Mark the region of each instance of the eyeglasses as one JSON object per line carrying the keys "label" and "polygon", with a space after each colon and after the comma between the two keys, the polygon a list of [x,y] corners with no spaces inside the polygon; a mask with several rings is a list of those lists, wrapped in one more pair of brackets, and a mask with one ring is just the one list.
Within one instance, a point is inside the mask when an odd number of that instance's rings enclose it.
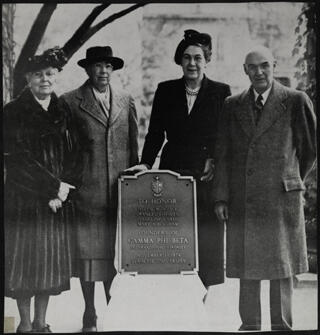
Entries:
{"label": "eyeglasses", "polygon": [[265,70],[269,70],[271,68],[271,64],[268,62],[263,62],[265,63],[257,64],[246,64],[246,66],[248,70],[249,71],[254,72],[258,71],[259,67],[262,71]]}
{"label": "eyeglasses", "polygon": [[183,53],[182,60],[185,62],[191,62],[192,60],[196,63],[199,64],[205,61],[204,57],[200,55],[190,55],[185,53],[184,55]]}

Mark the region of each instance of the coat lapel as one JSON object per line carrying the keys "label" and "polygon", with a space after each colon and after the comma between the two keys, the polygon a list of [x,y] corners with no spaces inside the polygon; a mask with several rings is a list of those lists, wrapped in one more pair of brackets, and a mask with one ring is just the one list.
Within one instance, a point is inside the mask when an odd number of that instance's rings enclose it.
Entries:
{"label": "coat lapel", "polygon": [[90,85],[87,80],[87,82],[81,87],[79,96],[78,96],[81,100],[80,104],[80,108],[98,121],[101,122],[106,128],[108,125],[108,119],[106,115],[103,111],[99,104],[96,100],[94,96]]}
{"label": "coat lapel", "polygon": [[40,136],[43,136],[54,133],[64,130],[65,124],[65,118],[61,108],[58,108],[58,99],[55,93],[51,93],[51,99],[47,112],[41,106],[35,99],[33,95],[29,89],[25,89],[22,93],[19,98],[19,102],[23,107],[26,111],[24,116],[32,126],[37,129]]}
{"label": "coat lapel", "polygon": [[116,121],[124,107],[126,106],[126,99],[120,94],[110,86],[111,100],[111,104],[109,122],[109,126],[111,126]]}
{"label": "coat lapel", "polygon": [[282,102],[288,97],[282,85],[274,81],[271,91],[262,111],[261,117],[258,123],[254,135],[254,139],[262,135],[283,113],[286,107]]}
{"label": "coat lapel", "polygon": [[191,110],[189,115],[192,116],[200,112],[201,110],[201,106],[206,102],[206,98],[208,94],[208,89],[207,91],[208,83],[208,79],[204,76],[201,87],[198,94],[193,106]]}
{"label": "coat lapel", "polygon": [[170,97],[169,99],[173,102],[175,111],[175,115],[180,118],[185,119],[188,115],[188,110],[186,94],[185,87],[185,83],[183,78],[180,78],[177,82],[176,90],[174,96],[176,97],[173,99]]}
{"label": "coat lapel", "polygon": [[251,138],[253,134],[255,129],[255,125],[253,117],[253,110],[250,89],[248,89],[241,94],[238,101],[238,107],[235,114],[244,131],[247,135],[250,139]]}

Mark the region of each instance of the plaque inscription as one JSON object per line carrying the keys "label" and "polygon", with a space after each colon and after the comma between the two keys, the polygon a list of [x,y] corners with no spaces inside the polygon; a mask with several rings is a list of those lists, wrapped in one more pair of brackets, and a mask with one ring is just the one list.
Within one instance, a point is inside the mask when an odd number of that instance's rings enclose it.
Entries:
{"label": "plaque inscription", "polygon": [[198,270],[197,237],[195,194],[195,183],[192,177],[183,177],[174,172],[162,170],[151,170],[132,176],[122,176],[119,180],[119,256],[120,270],[124,272],[136,272],[142,274],[165,274],[185,272]]}

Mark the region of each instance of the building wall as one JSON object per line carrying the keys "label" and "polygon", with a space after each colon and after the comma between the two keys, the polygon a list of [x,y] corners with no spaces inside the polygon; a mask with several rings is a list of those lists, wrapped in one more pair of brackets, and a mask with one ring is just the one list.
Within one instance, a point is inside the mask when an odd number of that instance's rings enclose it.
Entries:
{"label": "building wall", "polygon": [[[299,14],[303,3],[283,2],[279,3],[255,2],[253,3],[237,3],[149,4],[108,25],[96,34],[73,56],[60,75],[57,93],[59,94],[77,87],[87,78],[85,72],[77,65],[77,61],[85,56],[85,51],[88,47],[96,45],[112,45],[115,55],[124,59],[126,67],[114,73],[113,85],[124,86],[135,97],[140,123],[140,147],[142,147],[148,124],[154,93],[158,83],[164,80],[181,77],[182,73],[181,68],[174,63],[173,58],[176,47],[183,36],[185,30],[190,28],[209,33],[213,39],[213,57],[207,68],[208,77],[231,85],[234,94],[248,86],[248,80],[243,71],[242,66],[245,53],[252,44],[263,44],[271,48],[278,62],[277,75],[288,77],[294,87],[294,68],[295,60],[291,55],[296,36],[294,32]],[[85,4],[59,4],[50,21],[38,52],[56,45],[62,46],[96,5],[87,3]],[[15,22],[15,52],[18,56],[32,23],[40,8],[41,4],[17,4]],[[97,18],[97,22],[120,10],[130,6],[129,4],[113,4]]]}
{"label": "building wall", "polygon": [[160,4],[146,7],[144,11],[142,32],[143,48],[142,64],[143,70],[143,82],[145,105],[149,107],[158,82],[182,76],[181,68],[174,63],[173,58],[175,50],[186,29],[194,29],[211,34],[213,41],[213,54],[212,61],[208,64],[206,72],[209,78],[227,83],[231,85],[234,94],[248,86],[248,80],[243,71],[242,66],[246,51],[255,44],[262,44],[271,48],[278,63],[276,75],[289,77],[294,86],[295,59],[291,55],[295,40],[295,28],[302,3],[287,3],[252,3],[220,4],[216,3],[208,4],[182,4],[178,5]]}

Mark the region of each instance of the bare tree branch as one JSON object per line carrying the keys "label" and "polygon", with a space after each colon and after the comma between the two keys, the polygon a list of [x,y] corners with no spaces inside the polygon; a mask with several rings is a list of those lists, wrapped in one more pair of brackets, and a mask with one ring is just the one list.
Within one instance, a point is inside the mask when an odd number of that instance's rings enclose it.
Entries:
{"label": "bare tree branch", "polygon": [[147,2],[141,2],[139,3],[134,5],[126,9],[112,15],[107,18],[99,23],[92,27],[92,35],[94,34],[106,25],[123,16],[147,4]]}
{"label": "bare tree branch", "polygon": [[141,2],[128,8],[117,13],[113,14],[104,20],[100,22],[91,28],[87,26],[83,29],[81,29],[81,33],[77,34],[77,38],[74,38],[75,35],[68,41],[62,49],[65,53],[65,55],[69,60],[75,52],[79,50],[84,43],[88,40],[97,32],[101,29],[108,24],[121,17],[147,4],[149,2]]}
{"label": "bare tree branch", "polygon": [[104,10],[111,5],[110,3],[108,4],[103,4],[98,6],[94,8],[90,14],[85,20],[79,27],[73,35],[65,44],[62,48],[64,52],[66,57],[69,59],[74,52],[73,50],[82,39],[86,32],[90,27],[93,22],[99,15]]}
{"label": "bare tree branch", "polygon": [[14,81],[13,96],[15,97],[21,90],[25,84],[23,74],[25,69],[26,63],[28,58],[33,56],[36,52],[42,39],[48,24],[53,13],[57,6],[57,4],[53,3],[45,3],[41,8],[33,24],[26,40],[23,46],[20,54],[15,66],[14,73]]}
{"label": "bare tree branch", "polygon": [[[22,49],[14,70],[14,80],[13,97],[16,97],[18,93],[22,90],[25,85],[24,73],[28,58],[34,56],[39,46],[51,17],[58,4],[45,3],[39,11],[38,15],[33,24],[26,41]],[[93,26],[92,25],[94,21],[105,9],[111,5],[110,3],[98,5],[92,11],[68,41],[64,45],[61,49],[63,51],[67,61],[72,57],[75,52],[79,50],[84,43],[88,40],[97,32],[108,24],[145,5],[149,3],[146,1],[139,1],[137,4],[111,15],[105,19]]]}

